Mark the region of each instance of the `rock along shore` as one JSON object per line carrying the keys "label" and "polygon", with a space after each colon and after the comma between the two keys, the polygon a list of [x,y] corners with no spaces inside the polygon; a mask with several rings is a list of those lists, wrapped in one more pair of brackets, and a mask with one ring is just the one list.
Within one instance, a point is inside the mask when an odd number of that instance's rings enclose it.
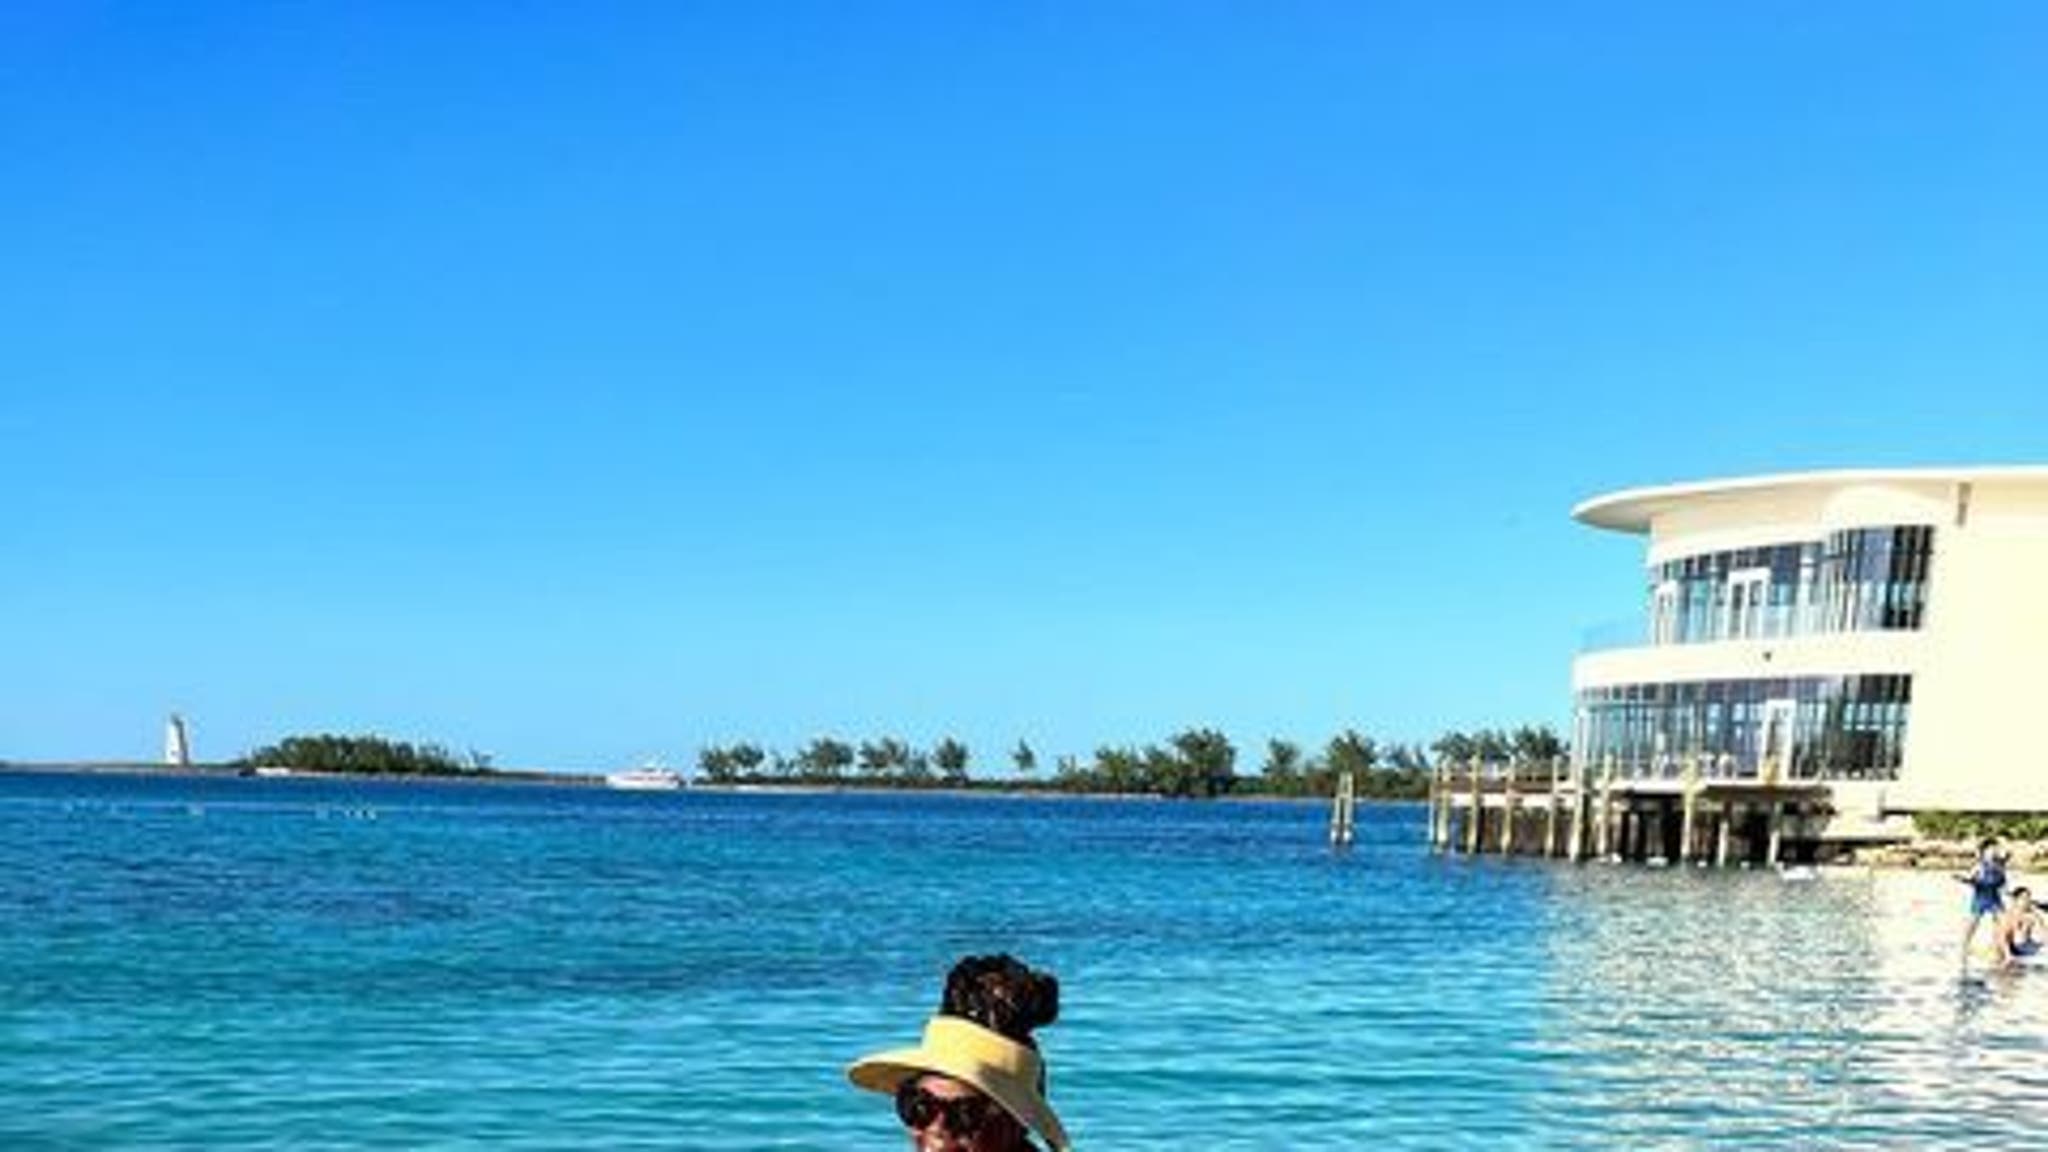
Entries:
{"label": "rock along shore", "polygon": [[[1865,866],[1965,872],[1974,864],[1978,849],[1976,840],[1921,839],[1902,843],[1856,848],[1844,862]],[[2048,841],[2005,841],[2010,854],[2009,868],[2021,871],[2048,871]]]}

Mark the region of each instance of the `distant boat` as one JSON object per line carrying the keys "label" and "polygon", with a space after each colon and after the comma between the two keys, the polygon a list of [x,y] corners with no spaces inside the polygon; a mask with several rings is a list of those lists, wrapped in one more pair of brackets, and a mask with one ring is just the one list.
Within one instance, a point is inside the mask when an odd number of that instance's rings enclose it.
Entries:
{"label": "distant boat", "polygon": [[614,789],[636,791],[674,791],[682,788],[684,781],[680,774],[672,770],[655,766],[646,767],[605,775],[606,786]]}

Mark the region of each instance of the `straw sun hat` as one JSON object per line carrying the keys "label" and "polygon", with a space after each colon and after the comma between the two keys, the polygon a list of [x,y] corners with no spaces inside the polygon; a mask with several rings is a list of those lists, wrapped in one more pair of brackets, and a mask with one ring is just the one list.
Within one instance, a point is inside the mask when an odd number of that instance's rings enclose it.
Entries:
{"label": "straw sun hat", "polygon": [[1045,1071],[1041,1057],[1034,1049],[961,1017],[938,1015],[929,1019],[918,1047],[881,1052],[858,1060],[848,1068],[849,1079],[859,1088],[892,1096],[907,1079],[927,1073],[941,1074],[974,1087],[1048,1142],[1055,1152],[1067,1152],[1071,1147],[1060,1121],[1044,1097]]}

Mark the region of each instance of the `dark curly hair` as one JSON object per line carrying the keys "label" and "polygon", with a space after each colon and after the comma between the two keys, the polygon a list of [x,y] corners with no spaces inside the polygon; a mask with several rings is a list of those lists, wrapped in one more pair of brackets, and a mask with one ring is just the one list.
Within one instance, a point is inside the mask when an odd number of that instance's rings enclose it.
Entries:
{"label": "dark curly hair", "polygon": [[954,965],[947,977],[940,1013],[966,1019],[1035,1049],[1034,1030],[1055,1022],[1059,1008],[1059,983],[1052,974],[1033,970],[1009,954],[964,957]]}

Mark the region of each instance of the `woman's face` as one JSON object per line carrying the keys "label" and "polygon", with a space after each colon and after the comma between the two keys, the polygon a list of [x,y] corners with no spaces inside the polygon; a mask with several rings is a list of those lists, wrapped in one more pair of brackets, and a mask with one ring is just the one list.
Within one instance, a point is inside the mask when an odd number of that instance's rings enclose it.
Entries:
{"label": "woman's face", "polygon": [[918,1152],[1014,1152],[1027,1147],[1022,1126],[996,1103],[971,1086],[945,1076],[929,1073],[906,1083],[897,1096],[898,1115],[906,1127],[912,1149]]}

